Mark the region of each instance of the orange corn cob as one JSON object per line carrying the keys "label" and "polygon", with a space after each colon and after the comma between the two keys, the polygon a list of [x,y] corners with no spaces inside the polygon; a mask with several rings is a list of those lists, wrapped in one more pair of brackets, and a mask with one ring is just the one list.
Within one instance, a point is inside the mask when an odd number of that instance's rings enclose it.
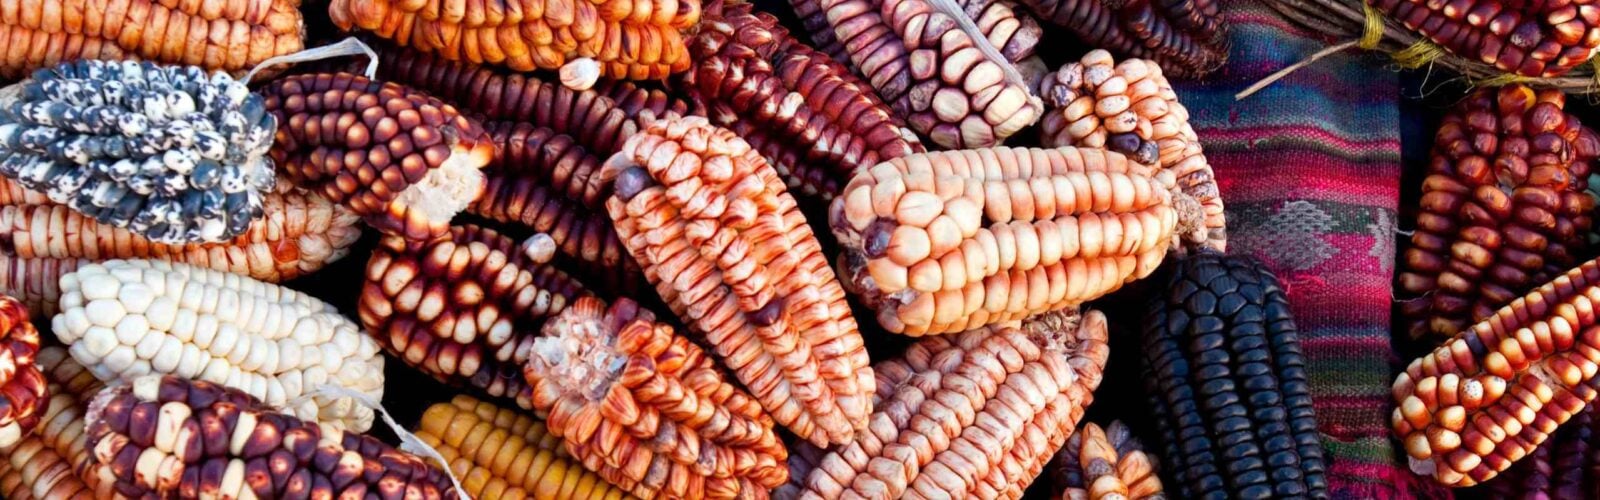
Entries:
{"label": "orange corn cob", "polygon": [[[682,32],[693,28],[700,18],[699,0],[514,0],[506,2],[474,2],[467,0],[396,1],[392,0],[332,0],[328,13],[336,26],[345,30],[363,29],[402,45],[455,60],[502,65],[519,72],[560,69],[569,86],[586,89],[599,76],[639,80],[660,79],[688,68],[689,62]],[[573,78],[573,73],[583,73],[585,78]]]}
{"label": "orange corn cob", "polygon": [[819,445],[844,442],[865,425],[873,384],[865,347],[840,286],[822,254],[820,246],[776,172],[743,139],[698,117],[657,122],[629,140],[603,171],[602,179],[615,179],[614,194],[606,204],[620,236],[673,311],[699,333],[775,419],[801,437]]}
{"label": "orange corn cob", "polygon": [[242,275],[269,282],[282,282],[312,273],[345,256],[361,232],[356,215],[316,194],[295,191],[269,193],[263,198],[264,216],[252,222],[244,234],[222,243],[163,244],[153,242],[124,229],[103,225],[63,205],[52,204],[44,195],[22,188],[18,184],[0,178],[0,291],[19,298],[37,315],[54,314],[59,296],[58,278],[85,263],[120,258],[142,258],[174,261]]}
{"label": "orange corn cob", "polygon": [[856,175],[831,207],[830,224],[844,251],[838,264],[848,286],[878,312],[876,320],[890,332],[916,336],[954,332],[1021,319],[1052,310],[1069,309],[1152,273],[1173,245],[1175,228],[1198,223],[1198,213],[1179,214],[1173,201],[1188,197],[1175,189],[1170,172],[1156,172],[1117,153],[1085,148],[1031,149],[1001,147],[910,155],[885,162]]}
{"label": "orange corn cob", "polygon": [[549,433],[543,423],[528,416],[459,394],[451,402],[434,404],[424,412],[415,433],[420,440],[436,449],[450,464],[451,470],[462,479],[465,491],[475,498],[519,500],[618,500],[632,497],[622,490],[606,482],[568,455],[560,438]]}
{"label": "orange corn cob", "polygon": [[296,52],[303,47],[304,29],[299,0],[208,0],[204,1],[138,0],[103,1],[93,0],[10,0],[0,3],[0,80],[21,78],[36,69],[54,66],[59,63],[83,59],[136,59],[200,66],[207,69],[242,73],[270,57]]}
{"label": "orange corn cob", "polygon": [[1019,499],[1023,491],[1067,439],[1099,385],[1109,350],[1104,315],[1092,310],[1081,317],[1057,313],[1019,327],[986,327],[951,335],[924,338],[907,350],[903,357],[877,364],[875,372],[884,373],[880,399],[869,428],[822,458],[808,476],[794,479],[796,498],[950,498]]}
{"label": "orange corn cob", "polygon": [[593,297],[580,299],[544,328],[544,337],[535,341],[523,375],[534,388],[534,408],[547,416],[549,431],[562,437],[569,453],[613,484],[622,486],[641,498],[766,498],[767,491],[787,481],[786,451],[772,429],[772,422],[749,395],[722,379],[719,370],[701,350],[625,298],[609,308]]}
{"label": "orange corn cob", "polygon": [[1464,487],[1487,481],[1534,451],[1561,425],[1592,402],[1597,393],[1593,378],[1600,364],[1600,328],[1596,327],[1595,303],[1600,303],[1600,261],[1588,261],[1499,309],[1495,314],[1467,328],[1430,353],[1412,361],[1391,387],[1396,409],[1390,424],[1410,457],[1412,470],[1451,487]]}

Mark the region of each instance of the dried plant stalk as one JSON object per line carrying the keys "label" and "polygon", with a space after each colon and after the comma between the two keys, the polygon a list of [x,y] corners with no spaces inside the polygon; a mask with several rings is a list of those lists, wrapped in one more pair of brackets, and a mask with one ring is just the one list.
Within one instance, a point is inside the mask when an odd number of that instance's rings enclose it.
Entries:
{"label": "dried plant stalk", "polygon": [[567,454],[560,437],[549,433],[543,423],[516,411],[500,408],[464,395],[458,395],[451,402],[434,404],[424,412],[415,433],[422,442],[437,449],[450,464],[451,470],[463,479],[463,487],[472,498],[556,500],[618,500],[632,497],[620,489],[606,482]]}
{"label": "dried plant stalk", "polygon": [[1095,50],[1044,79],[1040,91],[1047,109],[1041,124],[1042,145],[1048,147],[1071,146],[1105,148],[1125,155],[1140,163],[1171,171],[1183,192],[1200,204],[1199,210],[1204,214],[1204,225],[1183,236],[1188,245],[1208,247],[1220,251],[1226,250],[1226,225],[1224,208],[1214,172],[1205,157],[1198,136],[1190,125],[1188,111],[1178,100],[1161,67],[1151,61],[1130,58],[1117,64],[1105,50]]}
{"label": "dried plant stalk", "polygon": [[0,448],[10,447],[20,441],[34,430],[46,410],[49,394],[46,380],[36,359],[40,346],[40,335],[31,322],[25,305],[12,297],[0,295]]}
{"label": "dried plant stalk", "polygon": [[346,73],[323,73],[291,76],[271,82],[263,88],[267,108],[281,123],[270,155],[292,182],[349,208],[382,232],[424,241],[449,232],[449,220],[481,195],[485,183],[480,169],[492,160],[495,150],[488,135],[477,122],[460,115],[455,108],[415,90],[393,83],[382,83]]}
{"label": "dried plant stalk", "polygon": [[529,347],[544,320],[565,308],[576,298],[587,294],[582,286],[554,267],[536,264],[519,244],[492,230],[468,225],[453,227],[447,237],[420,245],[395,235],[382,240],[368,263],[357,312],[362,324],[384,349],[402,362],[445,383],[472,387],[489,395],[515,400],[523,409],[532,408],[530,388],[519,375]]}
{"label": "dried plant stalk", "polygon": [[147,375],[101,392],[90,405],[87,445],[92,451],[92,463],[109,469],[117,495],[130,498],[206,497],[211,498],[374,498],[454,499],[458,496],[445,474],[413,455],[394,449],[373,437],[327,428],[273,411],[245,393],[206,382],[188,380],[175,376]]}
{"label": "dried plant stalk", "polygon": [[0,460],[0,495],[10,500],[112,498],[110,471],[91,464],[85,437],[85,412],[90,396],[102,388],[101,382],[70,358],[66,350],[60,347],[52,346],[40,349],[36,360],[48,383],[50,398],[37,431],[14,445],[0,452],[5,458]]}
{"label": "dried plant stalk", "polygon": [[1590,60],[1600,48],[1600,6],[1592,0],[1578,0],[1562,2],[1490,1],[1423,2],[1412,0],[1375,0],[1371,5],[1437,44],[1465,58],[1476,59],[1502,71],[1528,77],[1554,77]]}
{"label": "dried plant stalk", "polygon": [[35,70],[70,61],[97,59],[138,59],[195,66],[238,73],[248,70],[271,57],[296,52],[303,48],[304,29],[299,0],[210,0],[203,2],[59,0],[31,0],[27,2],[7,1],[0,9],[0,73],[0,80],[20,78]]}
{"label": "dried plant stalk", "polygon": [[1228,30],[1221,14],[1221,3],[1216,0],[1172,1],[1155,2],[1143,1],[1132,2],[1099,0],[1019,0],[1047,21],[1070,30],[1090,46],[1107,49],[1123,57],[1154,60],[1176,78],[1198,78],[1224,66],[1228,55]]}
{"label": "dried plant stalk", "polygon": [[608,163],[601,178],[614,181],[614,196],[606,203],[619,234],[669,307],[705,340],[778,423],[817,445],[844,442],[865,425],[873,386],[866,350],[841,288],[822,254],[820,246],[776,172],[747,143],[728,130],[713,126],[701,117],[657,122],[632,138]]}
{"label": "dried plant stalk", "polygon": [[301,292],[228,273],[164,261],[116,260],[86,265],[61,278],[61,313],[53,317],[52,328],[74,358],[102,380],[130,380],[150,373],[169,374],[233,387],[293,416],[329,426],[361,432],[372,427],[374,412],[351,398],[318,394],[321,386],[332,385],[380,400],[384,389],[384,361],[377,344],[331,305]]}
{"label": "dried plant stalk", "polygon": [[1577,259],[1586,254],[1596,200],[1587,190],[1593,160],[1600,156],[1600,138],[1565,111],[1565,96],[1557,90],[1536,90],[1519,84],[1495,89],[1479,89],[1445,116],[1436,137],[1423,189],[1416,229],[1400,264],[1398,285],[1405,293],[1402,309],[1413,337],[1430,333],[1449,337],[1494,314],[1497,309],[1578,263]]}
{"label": "dried plant stalk", "polygon": [[1205,252],[1178,260],[1164,293],[1153,301],[1144,325],[1144,382],[1165,445],[1163,456],[1177,492],[1185,498],[1328,498],[1326,469],[1297,332],[1286,295],[1276,278],[1253,258]]}
{"label": "dried plant stalk", "polygon": [[885,162],[857,175],[833,204],[829,222],[843,249],[839,264],[847,286],[877,312],[877,321],[889,331],[915,336],[953,332],[1020,319],[1049,311],[1075,307],[1153,272],[1176,241],[1173,234],[1179,225],[1191,227],[1174,208],[1174,200],[1188,196],[1176,191],[1170,172],[1156,172],[1115,153],[1097,149],[1026,149],[1004,147],[912,155]]}
{"label": "dried plant stalk", "polygon": [[1595,398],[1596,391],[1591,382],[1600,361],[1600,328],[1594,328],[1593,302],[1600,301],[1600,263],[1590,260],[1501,308],[1493,315],[1465,329],[1432,352],[1412,361],[1391,388],[1397,405],[1391,424],[1410,456],[1412,470],[1449,486],[1469,486],[1488,480],[1535,450],[1552,433]]}
{"label": "dried plant stalk", "polygon": [[845,47],[856,69],[913,129],[929,138],[933,143],[950,149],[994,146],[1017,131],[1038,121],[1043,106],[1011,61],[961,12],[946,12],[927,0],[817,0],[818,11],[824,12],[838,41]]}
{"label": "dried plant stalk", "polygon": [[1095,310],[1081,316],[1055,315],[1017,327],[985,327],[947,336],[928,337],[912,345],[901,358],[877,364],[879,402],[867,431],[827,454],[805,478],[794,478],[800,492],[793,498],[958,498],[1019,499],[1023,491],[1067,439],[1099,385],[1109,350],[1104,316]]}
{"label": "dried plant stalk", "polygon": [[263,200],[264,216],[254,221],[246,232],[227,242],[173,245],[156,243],[125,230],[98,223],[65,206],[55,205],[42,195],[0,179],[0,293],[11,294],[26,303],[32,315],[54,315],[60,295],[59,278],[86,263],[121,258],[157,259],[185,263],[251,277],[265,282],[281,282],[309,274],[345,256],[360,235],[359,217],[317,195],[297,191],[268,193]]}
{"label": "dried plant stalk", "polygon": [[921,142],[874,93],[873,89],[850,73],[849,69],[790,37],[773,16],[753,11],[750,4],[725,5],[722,0],[712,2],[700,31],[690,45],[696,64],[681,80],[689,95],[706,107],[713,122],[734,131],[762,154],[793,190],[830,202],[854,173],[885,160],[924,151]]}
{"label": "dried plant stalk", "polygon": [[654,1],[608,0],[593,1],[523,0],[500,3],[477,3],[466,0],[397,1],[389,0],[334,0],[328,7],[332,22],[343,30],[363,29],[395,43],[449,59],[501,65],[518,72],[561,69],[565,81],[571,72],[582,71],[598,76],[639,80],[658,80],[687,69],[690,63],[684,45],[685,33],[700,21],[699,0],[658,0]]}
{"label": "dried plant stalk", "polygon": [[787,481],[786,451],[772,429],[772,421],[751,396],[727,382],[703,351],[625,298],[608,308],[598,298],[581,298],[544,328],[544,337],[535,341],[523,375],[534,388],[534,408],[547,416],[549,431],[563,439],[568,452],[609,482],[620,485],[641,498],[765,498],[768,490]]}

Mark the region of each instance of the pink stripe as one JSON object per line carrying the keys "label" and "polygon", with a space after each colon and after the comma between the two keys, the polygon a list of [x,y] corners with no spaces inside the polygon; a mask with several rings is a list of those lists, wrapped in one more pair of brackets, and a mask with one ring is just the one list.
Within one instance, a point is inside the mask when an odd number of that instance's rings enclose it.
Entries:
{"label": "pink stripe", "polygon": [[1376,152],[1394,152],[1400,147],[1400,139],[1388,137],[1364,140],[1340,135],[1316,125],[1282,124],[1264,124],[1255,126],[1241,127],[1196,127],[1203,142],[1214,142],[1219,139],[1242,142],[1258,141],[1263,137],[1298,136],[1304,137],[1309,136],[1315,138],[1317,142],[1330,143],[1352,150],[1364,150]]}

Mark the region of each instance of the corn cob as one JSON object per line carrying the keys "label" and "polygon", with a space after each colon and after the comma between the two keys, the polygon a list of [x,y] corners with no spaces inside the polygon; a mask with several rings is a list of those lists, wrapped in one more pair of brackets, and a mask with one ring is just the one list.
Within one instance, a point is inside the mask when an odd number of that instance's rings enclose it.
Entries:
{"label": "corn cob", "polygon": [[712,0],[701,29],[690,46],[696,64],[681,81],[694,100],[702,102],[714,122],[737,133],[762,154],[793,190],[830,202],[854,172],[895,157],[925,151],[920,141],[849,69],[791,38],[772,15],[753,12],[749,4],[737,3],[725,6],[723,0]]}
{"label": "corn cob", "polygon": [[1224,207],[1212,168],[1207,162],[1197,135],[1189,123],[1187,110],[1178,100],[1161,67],[1150,61],[1132,58],[1117,64],[1105,50],[1094,50],[1045,79],[1040,90],[1046,105],[1046,113],[1041,123],[1042,144],[1046,147],[1070,146],[1104,148],[1121,153],[1142,164],[1173,172],[1180,188],[1200,205],[1204,220],[1203,230],[1183,235],[1188,244],[1225,251],[1226,235]]}
{"label": "corn cob", "polygon": [[30,433],[39,423],[48,401],[47,382],[36,362],[40,339],[38,332],[30,321],[26,306],[12,297],[0,295],[0,448],[12,446]]}
{"label": "corn cob", "polygon": [[241,73],[272,57],[297,52],[303,47],[304,29],[299,0],[210,0],[203,2],[143,1],[35,0],[26,2],[7,1],[0,5],[0,72],[0,80],[20,78],[37,69],[83,59],[137,59],[200,66],[207,69]]}
{"label": "corn cob", "polygon": [[786,451],[772,429],[772,421],[751,396],[727,382],[702,350],[626,298],[608,307],[594,297],[580,298],[543,328],[543,337],[534,341],[523,374],[533,389],[535,410],[546,417],[549,431],[563,439],[567,452],[608,481],[641,498],[765,498],[768,490],[787,481]]}
{"label": "corn cob", "polygon": [[705,108],[693,101],[659,89],[643,87],[631,81],[607,79],[599,82],[593,87],[594,91],[614,101],[619,109],[637,122],[647,124],[659,119],[677,118],[689,116],[705,116]]}
{"label": "corn cob", "polygon": [[633,292],[643,280],[636,264],[628,258],[599,203],[610,189],[594,175],[594,167],[638,130],[639,123],[672,115],[678,107],[662,94],[634,92],[626,84],[602,89],[625,98],[629,106],[649,106],[648,112],[622,105],[596,90],[579,91],[540,81],[537,77],[511,74],[379,44],[380,77],[427,90],[466,109],[483,114],[499,154],[484,171],[488,177],[484,194],[466,208],[469,212],[494,221],[519,224],[551,236],[565,255],[575,258],[579,273],[610,290]]}
{"label": "corn cob", "polygon": [[317,394],[325,383],[381,399],[383,391],[383,359],[376,344],[331,305],[296,291],[228,273],[162,261],[115,260],[85,266],[62,277],[61,313],[53,317],[52,328],[75,359],[102,380],[130,380],[149,373],[168,374],[225,385],[258,398],[292,416],[358,432],[371,428],[374,412],[351,399]]}
{"label": "corn cob", "polygon": [[514,241],[492,230],[469,225],[453,227],[448,237],[419,245],[393,235],[382,240],[369,261],[357,311],[362,324],[386,351],[408,365],[448,384],[469,386],[496,397],[512,399],[523,408],[532,408],[530,388],[521,380],[520,371],[539,325],[588,292],[559,270],[534,263]]}
{"label": "corn cob", "polygon": [[1049,0],[1019,0],[1048,22],[1068,29],[1089,45],[1106,49],[1122,57],[1152,60],[1176,78],[1199,78],[1224,65],[1228,56],[1227,27],[1222,18],[1220,4],[1215,0],[1171,1]]}
{"label": "corn cob", "polygon": [[829,223],[845,251],[838,259],[847,286],[877,312],[878,322],[889,331],[915,336],[955,332],[1076,306],[1149,274],[1158,266],[1173,243],[1176,226],[1190,227],[1191,218],[1174,210],[1174,182],[1170,172],[1159,172],[1100,149],[1027,149],[997,148],[911,155],[886,162],[858,174],[833,203]]}
{"label": "corn cob", "polygon": [[42,195],[23,189],[10,181],[0,180],[0,194],[0,208],[0,293],[12,294],[26,304],[35,316],[53,315],[58,309],[60,277],[90,262],[116,258],[145,258],[174,261],[243,275],[269,282],[280,282],[303,276],[345,256],[359,236],[358,217],[314,194],[295,192],[267,194],[263,201],[265,216],[254,221],[247,232],[226,243],[171,245],[156,243],[125,230],[99,224],[68,207],[52,204]]}
{"label": "corn cob", "polygon": [[819,446],[846,441],[867,422],[873,381],[864,344],[840,287],[812,232],[776,174],[743,139],[698,117],[657,122],[630,139],[602,171],[602,180],[615,180],[614,195],[606,204],[620,236],[671,309],[700,334],[778,423]]}
{"label": "corn cob", "polygon": [[965,148],[992,146],[1039,119],[1043,106],[1006,55],[995,46],[963,12],[941,8],[954,3],[923,0],[817,0],[817,12],[825,12],[836,38],[846,49],[858,72],[866,78],[895,112],[915,130],[944,148]]}
{"label": "corn cob", "polygon": [[21,85],[20,97],[0,100],[0,174],[99,221],[162,243],[214,242],[228,240],[245,231],[262,213],[262,197],[274,184],[273,166],[265,157],[277,122],[263,110],[261,98],[222,72],[210,75],[195,66],[181,67],[129,62],[79,61],[39,71]]}
{"label": "corn cob", "polygon": [[459,394],[451,402],[435,404],[426,410],[415,433],[424,443],[437,449],[451,464],[451,469],[462,478],[465,492],[474,498],[558,500],[618,500],[632,497],[586,469],[567,454],[559,437],[549,433],[543,423],[514,411],[500,408]]}
{"label": "corn cob", "polygon": [[484,181],[479,169],[490,162],[496,150],[486,132],[474,121],[458,114],[456,108],[403,85],[378,82],[346,73],[303,74],[280,79],[265,85],[266,109],[278,118],[280,126],[270,155],[294,183],[346,206],[382,232],[422,241],[448,233],[450,219],[483,193]]}
{"label": "corn cob", "polygon": [[458,495],[444,473],[418,458],[365,435],[324,427],[273,411],[246,393],[206,382],[171,376],[147,375],[108,389],[95,397],[88,416],[88,446],[92,451],[91,462],[110,469],[118,496],[166,498],[203,496],[209,498],[364,498],[455,499]]}
{"label": "corn cob", "polygon": [[1413,337],[1428,333],[1451,336],[1494,314],[1497,309],[1575,264],[1588,250],[1587,236],[1593,225],[1594,194],[1587,192],[1591,164],[1600,154],[1600,138],[1564,111],[1565,97],[1558,91],[1516,86],[1479,90],[1445,116],[1437,134],[1420,204],[1417,226],[1400,267],[1399,287],[1408,295],[1402,303]]}
{"label": "corn cob", "polygon": [[1590,260],[1501,308],[1493,315],[1459,333],[1432,352],[1414,360],[1396,380],[1392,389],[1397,406],[1391,423],[1410,457],[1413,470],[1448,486],[1468,486],[1486,481],[1527,455],[1574,414],[1582,410],[1597,394],[1591,381],[1600,361],[1600,329],[1593,328],[1592,302],[1600,300],[1600,262]]}
{"label": "corn cob", "polygon": [[1178,493],[1184,498],[1244,498],[1327,497],[1326,469],[1306,380],[1305,364],[1286,296],[1276,278],[1255,260],[1206,252],[1177,260],[1164,295],[1152,300],[1143,335],[1145,384],[1165,448],[1163,456]]}
{"label": "corn cob", "polygon": [[13,479],[0,479],[0,496],[11,500],[99,498],[112,497],[111,482],[101,477],[110,472],[90,465],[84,430],[84,413],[89,397],[102,387],[99,381],[69,357],[64,348],[52,346],[40,349],[37,357],[38,365],[44,372],[51,396],[37,432],[0,453],[0,475]]}
{"label": "corn cob", "polygon": [[984,327],[953,335],[928,337],[912,345],[902,358],[878,363],[880,400],[867,431],[857,434],[852,441],[833,449],[806,478],[795,478],[801,492],[796,498],[955,498],[1016,499],[1068,438],[1100,382],[1108,351],[1105,317],[1093,310],[1081,317],[1056,314],[1018,326]]}
{"label": "corn cob", "polygon": [[[446,59],[501,65],[520,73],[538,69],[561,70],[563,81],[575,88],[587,88],[596,77],[659,80],[688,68],[690,60],[684,46],[684,32],[693,28],[700,18],[699,0],[674,0],[635,2],[628,0],[581,1],[545,0],[521,0],[504,3],[486,3],[463,0],[396,1],[392,0],[333,0],[328,7],[332,22],[343,30],[361,29],[423,52],[437,54]],[[585,78],[572,78],[581,72]]]}
{"label": "corn cob", "polygon": [[1569,422],[1563,425],[1544,443],[1527,456],[1496,477],[1483,483],[1483,487],[1496,498],[1513,499],[1588,498],[1600,484],[1600,476],[1591,475],[1590,441],[1594,433],[1594,407],[1590,406],[1575,414]]}
{"label": "corn cob", "polygon": [[1486,1],[1423,2],[1414,0],[1374,0],[1370,5],[1460,57],[1481,61],[1502,71],[1528,77],[1554,77],[1590,60],[1600,48],[1600,7],[1592,0],[1577,0],[1560,2]]}
{"label": "corn cob", "polygon": [[1058,487],[1062,488],[1057,498],[1077,500],[1110,500],[1114,499],[1149,500],[1165,499],[1165,495],[1152,458],[1144,452],[1140,443],[1126,426],[1117,420],[1104,429],[1090,421],[1071,436],[1057,456]]}

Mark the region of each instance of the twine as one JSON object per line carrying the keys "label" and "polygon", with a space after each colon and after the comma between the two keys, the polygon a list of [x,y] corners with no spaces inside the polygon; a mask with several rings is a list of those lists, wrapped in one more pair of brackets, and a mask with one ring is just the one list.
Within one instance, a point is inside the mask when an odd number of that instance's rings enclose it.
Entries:
{"label": "twine", "polygon": [[1323,58],[1351,47],[1358,47],[1365,50],[1375,50],[1382,40],[1384,18],[1378,10],[1366,2],[1362,3],[1364,17],[1363,32],[1358,39],[1345,42],[1320,50],[1306,59],[1291,65],[1271,74],[1241,91],[1234,96],[1236,101],[1241,100],[1251,95],[1294,72]]}
{"label": "twine", "polygon": [[1425,39],[1420,39],[1410,46],[1391,54],[1391,58],[1402,67],[1408,69],[1414,69],[1432,62],[1447,53],[1444,48]]}

